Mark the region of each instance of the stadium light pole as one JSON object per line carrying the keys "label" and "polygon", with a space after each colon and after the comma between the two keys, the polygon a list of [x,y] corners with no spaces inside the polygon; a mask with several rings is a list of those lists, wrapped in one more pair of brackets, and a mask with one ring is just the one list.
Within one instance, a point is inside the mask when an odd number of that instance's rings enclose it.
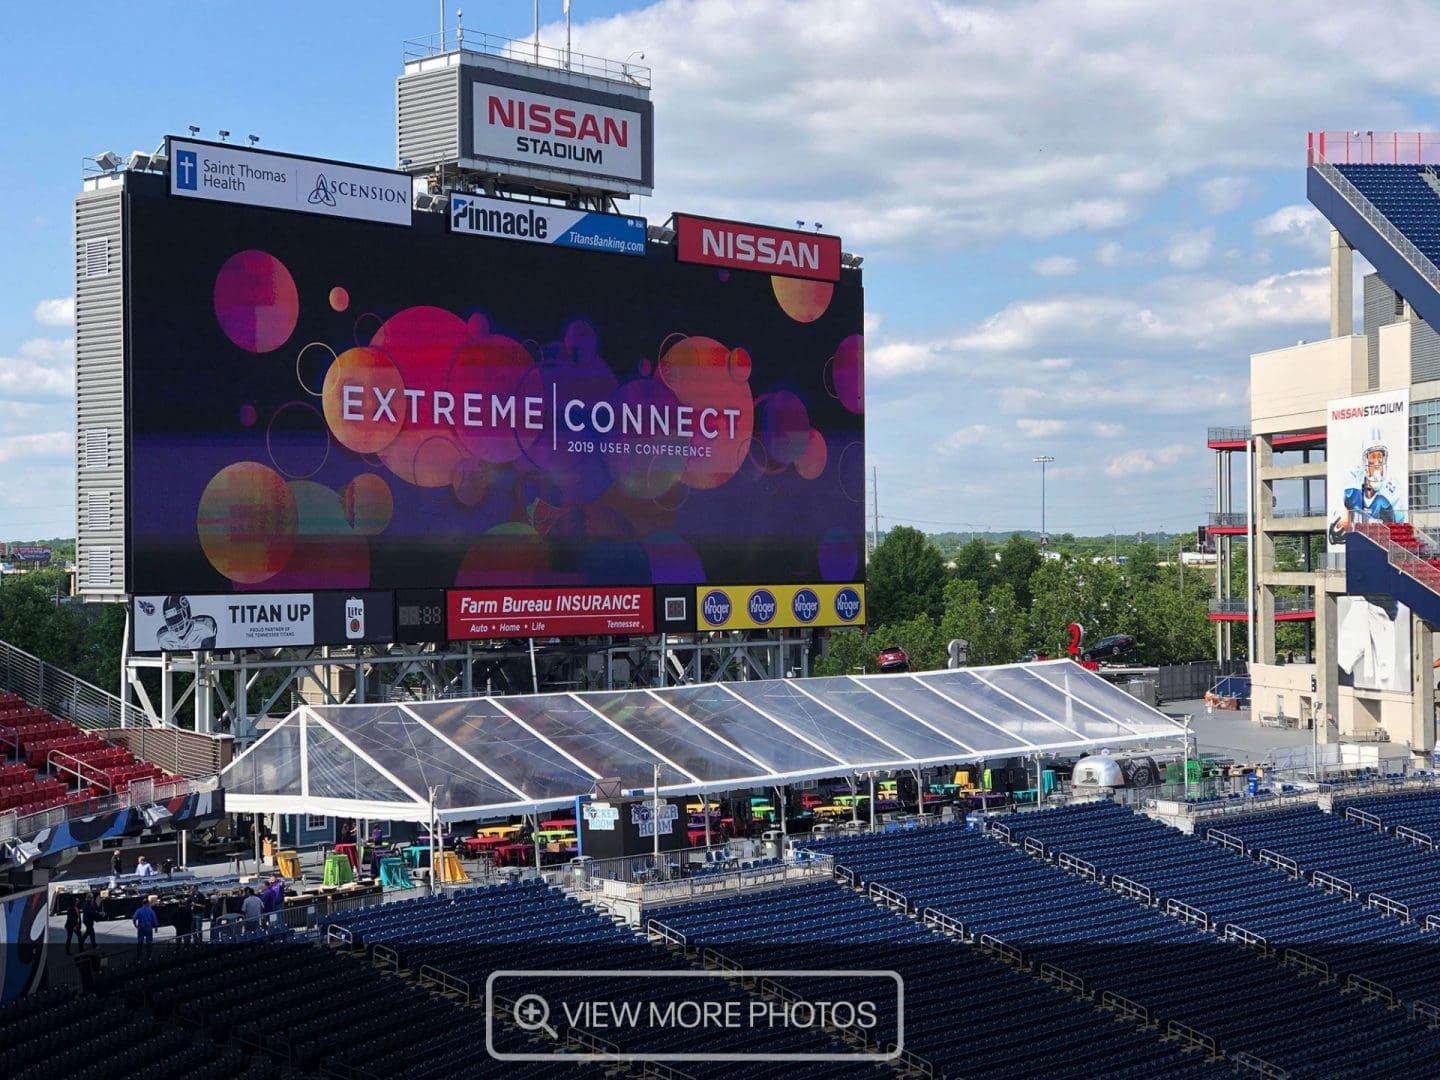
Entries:
{"label": "stadium light pole", "polygon": [[1046,530],[1046,466],[1056,460],[1052,455],[1040,455],[1033,458],[1032,462],[1041,464],[1042,474],[1042,525],[1040,542],[1042,547],[1049,545]]}

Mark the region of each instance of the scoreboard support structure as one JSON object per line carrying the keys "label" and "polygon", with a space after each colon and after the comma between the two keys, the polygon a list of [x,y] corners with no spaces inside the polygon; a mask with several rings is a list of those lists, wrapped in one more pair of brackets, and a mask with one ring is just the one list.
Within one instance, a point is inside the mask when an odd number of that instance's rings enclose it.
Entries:
{"label": "scoreboard support structure", "polygon": [[[227,733],[235,738],[238,752],[259,737],[258,722],[297,699],[316,704],[371,704],[520,693],[655,688],[705,681],[767,679],[809,675],[812,632],[776,630],[634,638],[588,646],[562,642],[537,647],[545,675],[532,674],[530,641],[520,640],[424,645],[371,645],[235,650],[203,650],[153,655],[125,654],[121,693],[126,704],[138,705],[153,726],[182,726],[205,734]],[[141,680],[143,671],[159,671],[161,693],[157,702]],[[190,676],[189,686],[177,694],[176,674]],[[279,676],[278,685],[259,688],[265,676]]]}

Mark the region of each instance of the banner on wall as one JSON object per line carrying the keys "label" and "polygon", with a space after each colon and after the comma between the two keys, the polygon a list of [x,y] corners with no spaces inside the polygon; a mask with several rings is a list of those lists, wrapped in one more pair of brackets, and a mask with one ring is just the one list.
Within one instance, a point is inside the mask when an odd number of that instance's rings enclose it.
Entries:
{"label": "banner on wall", "polygon": [[448,636],[451,640],[465,640],[543,636],[577,636],[601,634],[648,634],[654,630],[653,591],[647,587],[630,588],[508,589],[452,590],[447,596]]}
{"label": "banner on wall", "polygon": [[1338,629],[1337,634],[1337,657],[1340,684],[1364,690],[1410,692],[1412,676],[1411,645],[1411,612],[1405,605],[1385,596],[1339,596],[1337,600]]}
{"label": "banner on wall", "polygon": [[860,625],[865,621],[864,585],[854,584],[770,585],[712,587],[695,590],[696,629],[709,630],[797,628]]}
{"label": "banner on wall", "polygon": [[134,649],[138,652],[159,652],[312,645],[315,637],[315,603],[313,594],[179,595],[135,597],[133,604]]}
{"label": "banner on wall", "polygon": [[1409,389],[1380,392],[1330,402],[1328,406],[1326,499],[1329,551],[1343,551],[1346,535],[1361,523],[1404,523],[1408,518],[1409,452]]}

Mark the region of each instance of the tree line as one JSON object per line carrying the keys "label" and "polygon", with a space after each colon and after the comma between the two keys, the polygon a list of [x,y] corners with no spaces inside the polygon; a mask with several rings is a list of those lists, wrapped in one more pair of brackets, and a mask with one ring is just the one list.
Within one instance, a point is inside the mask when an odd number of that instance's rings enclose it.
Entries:
{"label": "tree line", "polygon": [[902,526],[892,529],[874,551],[867,569],[867,629],[831,631],[826,654],[813,665],[816,674],[833,675],[875,670],[877,652],[896,644],[905,649],[913,668],[923,670],[945,667],[949,640],[967,641],[969,665],[1009,664],[1030,656],[1063,656],[1068,642],[1067,626],[1073,622],[1083,626],[1087,643],[1118,632],[1137,637],[1136,661],[1154,666],[1213,657],[1214,629],[1207,616],[1214,571],[1162,561],[1155,544],[1128,543],[1117,550],[1124,560],[1054,547],[1048,559],[1034,540],[1015,534],[998,546],[978,538],[962,546],[948,565],[937,546],[919,530]]}

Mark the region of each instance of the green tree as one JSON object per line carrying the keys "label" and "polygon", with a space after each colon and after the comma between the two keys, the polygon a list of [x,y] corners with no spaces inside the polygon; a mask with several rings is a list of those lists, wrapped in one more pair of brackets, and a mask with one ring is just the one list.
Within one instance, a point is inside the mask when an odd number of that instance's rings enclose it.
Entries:
{"label": "green tree", "polygon": [[982,593],[994,583],[996,571],[996,563],[993,549],[986,541],[977,538],[964,545],[956,555],[953,578],[977,582]]}
{"label": "green tree", "polygon": [[994,582],[1008,584],[1018,605],[1028,610],[1032,603],[1031,579],[1042,563],[1040,547],[1035,541],[1013,534],[1000,549]]}
{"label": "green tree", "polygon": [[919,614],[938,620],[943,610],[946,573],[940,553],[919,530],[904,525],[891,530],[873,553],[867,571],[867,602],[871,627],[904,622]]}
{"label": "green tree", "polygon": [[875,651],[871,643],[871,636],[859,628],[843,628],[830,631],[823,654],[812,662],[812,674],[819,676],[838,676],[854,674],[864,671],[874,671],[876,664]]}

